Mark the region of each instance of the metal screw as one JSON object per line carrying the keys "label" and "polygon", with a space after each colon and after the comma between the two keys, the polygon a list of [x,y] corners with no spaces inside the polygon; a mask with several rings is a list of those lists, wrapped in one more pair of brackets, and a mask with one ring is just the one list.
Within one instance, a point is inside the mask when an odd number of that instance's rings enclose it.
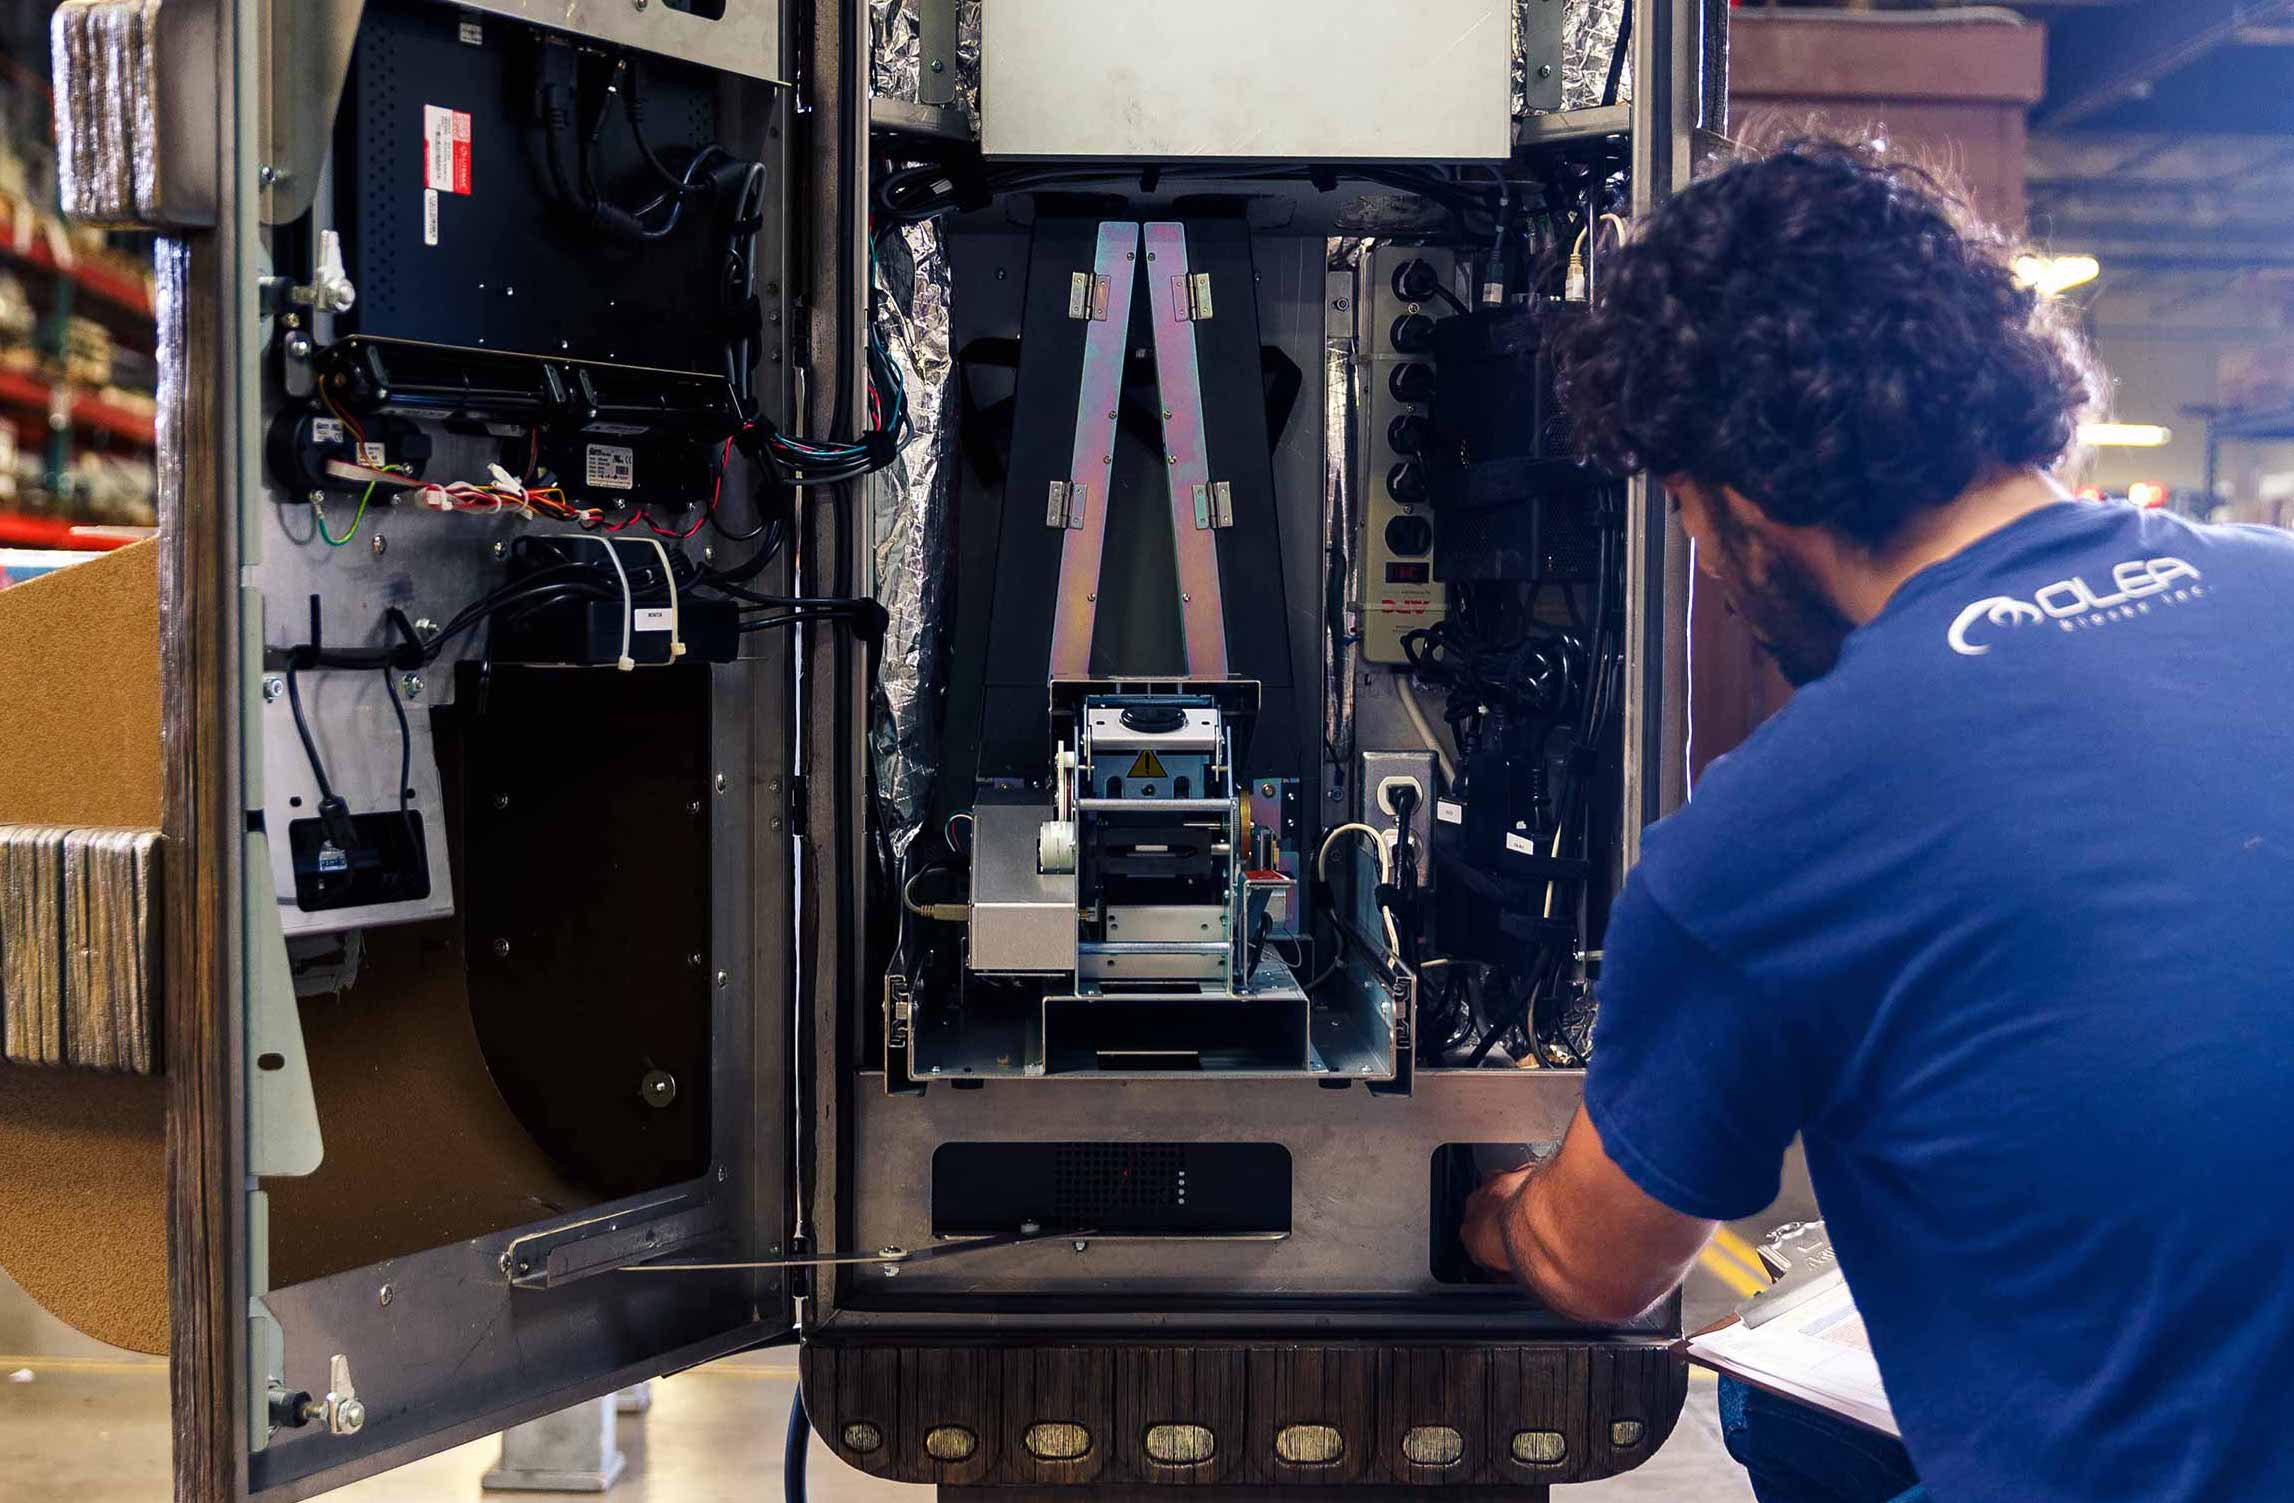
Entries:
{"label": "metal screw", "polygon": [[699,800],[690,800],[686,806],[688,814],[698,815],[701,811],[702,805]]}
{"label": "metal screw", "polygon": [[394,1300],[394,1289],[392,1285],[386,1283],[379,1288],[378,1296],[379,1304],[387,1308]]}
{"label": "metal screw", "polygon": [[766,786],[767,793],[771,795],[778,795],[782,787],[782,780],[776,776],[768,779]]}
{"label": "metal screw", "polygon": [[510,804],[510,797],[505,793],[497,793],[493,799],[493,807],[497,810],[506,810]]}
{"label": "metal screw", "polygon": [[503,541],[494,541],[489,548],[490,556],[497,561],[506,559],[509,552],[508,544]]}
{"label": "metal screw", "polygon": [[1261,796],[1272,798],[1277,794],[1277,784],[1271,780],[1261,783]]}
{"label": "metal screw", "polygon": [[387,549],[387,537],[378,531],[372,537],[370,546],[372,554],[378,558],[384,555]]}
{"label": "metal screw", "polygon": [[691,969],[699,970],[705,965],[704,956],[699,952],[691,952],[688,957],[688,964]]}
{"label": "metal screw", "polygon": [[777,815],[771,818],[768,822],[768,826],[771,831],[776,832],[780,831],[783,826],[783,820]]}
{"label": "metal screw", "polygon": [[1334,299],[1332,306],[1335,311],[1344,312],[1349,311],[1351,304],[1348,298],[1342,296]]}
{"label": "metal screw", "polygon": [[1083,1254],[1088,1250],[1089,1242],[1079,1239],[1072,1242],[1072,1251],[1077,1254]]}
{"label": "metal screw", "polygon": [[307,500],[314,505],[324,504],[325,494],[323,490],[315,488],[307,493]]}
{"label": "metal screw", "polygon": [[276,702],[285,693],[285,682],[283,676],[271,675],[264,678],[262,684],[262,695],[265,703]]}
{"label": "metal screw", "polygon": [[509,941],[505,938],[497,938],[492,945],[493,954],[498,958],[505,958],[509,955],[511,947]]}
{"label": "metal screw", "polygon": [[900,1267],[896,1264],[884,1264],[883,1269],[883,1276],[887,1278],[896,1278],[900,1272]]}
{"label": "metal screw", "polygon": [[1553,70],[1550,65],[1541,65],[1538,70],[1538,77],[1541,79],[1546,79],[1551,77]]}
{"label": "metal screw", "polygon": [[939,59],[935,59],[930,63],[931,71],[936,74],[945,72],[945,65],[943,61]]}
{"label": "metal screw", "polygon": [[260,185],[267,188],[272,186],[277,182],[279,175],[278,168],[269,164],[261,164],[258,169],[258,177]]}
{"label": "metal screw", "polygon": [[723,970],[715,972],[714,981],[715,987],[720,990],[725,989],[729,984],[729,973]]}
{"label": "metal screw", "polygon": [[356,1434],[364,1427],[364,1403],[354,1397],[341,1402],[337,1408],[335,1429],[337,1433],[344,1435]]}
{"label": "metal screw", "polygon": [[650,0],[632,0],[632,8],[640,12],[646,10]]}
{"label": "metal screw", "polygon": [[724,794],[729,787],[727,775],[718,772],[713,779],[714,791],[720,795]]}
{"label": "metal screw", "polygon": [[406,699],[419,699],[423,689],[423,682],[419,674],[407,673],[399,681],[400,692]]}
{"label": "metal screw", "polygon": [[639,1089],[640,1099],[650,1106],[656,1108],[666,1107],[674,1101],[678,1093],[677,1082],[669,1072],[656,1069],[648,1072],[641,1078]]}
{"label": "metal screw", "polygon": [[313,347],[309,335],[298,332],[290,335],[285,344],[286,355],[296,360],[308,359]]}

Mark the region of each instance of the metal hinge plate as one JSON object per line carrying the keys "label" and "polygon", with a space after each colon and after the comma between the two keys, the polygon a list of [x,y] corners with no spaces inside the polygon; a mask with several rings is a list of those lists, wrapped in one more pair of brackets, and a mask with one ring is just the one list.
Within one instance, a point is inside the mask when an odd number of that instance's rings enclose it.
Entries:
{"label": "metal hinge plate", "polygon": [[1079,529],[1083,526],[1088,490],[1086,483],[1055,480],[1049,483],[1045,521],[1047,527],[1067,529]]}
{"label": "metal hinge plate", "polygon": [[1182,320],[1191,322],[1208,321],[1215,315],[1210,276],[1206,271],[1172,277],[1173,306]]}
{"label": "metal hinge plate", "polygon": [[1108,276],[1078,271],[1071,274],[1068,316],[1072,321],[1106,322],[1110,314],[1110,280]]}
{"label": "metal hinge plate", "polygon": [[1192,488],[1195,525],[1198,529],[1226,528],[1233,526],[1232,483],[1223,482],[1195,483]]}

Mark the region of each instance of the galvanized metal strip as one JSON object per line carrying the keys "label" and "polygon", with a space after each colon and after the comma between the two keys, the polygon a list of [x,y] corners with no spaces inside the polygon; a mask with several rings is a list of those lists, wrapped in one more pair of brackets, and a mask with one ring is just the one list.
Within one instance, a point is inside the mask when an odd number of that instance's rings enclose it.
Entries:
{"label": "galvanized metal strip", "polygon": [[1141,228],[1135,223],[1104,222],[1099,227],[1093,274],[1106,288],[1108,315],[1087,325],[1068,483],[1067,526],[1062,549],[1049,672],[1053,678],[1080,678],[1089,673],[1128,324]]}
{"label": "galvanized metal strip", "polygon": [[1184,225],[1172,221],[1145,225],[1151,309],[1183,627],[1189,676],[1226,677],[1229,671],[1223,600],[1214,532],[1196,525],[1195,493],[1210,482],[1193,312]]}

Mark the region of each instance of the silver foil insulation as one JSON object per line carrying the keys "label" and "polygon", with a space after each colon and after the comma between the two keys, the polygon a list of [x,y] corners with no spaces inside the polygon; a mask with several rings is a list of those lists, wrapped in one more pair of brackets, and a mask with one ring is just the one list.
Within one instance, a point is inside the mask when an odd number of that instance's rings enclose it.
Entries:
{"label": "silver foil insulation", "polygon": [[927,7],[954,8],[955,59],[952,95],[955,105],[964,110],[976,133],[979,123],[981,0],[869,0],[871,31],[871,91],[874,96],[918,103],[935,103],[938,91],[925,88],[927,61],[922,10]]}
{"label": "silver foil insulation", "polygon": [[870,739],[882,814],[896,858],[904,859],[929,805],[938,759],[935,713],[943,676],[949,493],[956,453],[949,269],[939,229],[930,223],[906,226],[880,240],[874,262],[875,313],[871,331],[905,393],[909,427],[892,464],[866,478],[876,597],[887,613]]}
{"label": "silver foil insulation", "polygon": [[[1611,62],[1629,0],[1568,0],[1563,22],[1562,91],[1565,111],[1601,105]],[[1621,73],[1618,103],[1632,99],[1632,73],[1629,55]]]}

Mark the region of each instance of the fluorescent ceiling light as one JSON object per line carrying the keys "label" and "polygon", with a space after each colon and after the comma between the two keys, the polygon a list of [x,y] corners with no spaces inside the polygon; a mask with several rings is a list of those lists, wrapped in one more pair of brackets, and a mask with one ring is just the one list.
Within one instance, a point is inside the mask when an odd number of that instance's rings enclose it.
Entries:
{"label": "fluorescent ceiling light", "polygon": [[2052,296],[2096,280],[2100,273],[2100,262],[2091,255],[2048,256],[2026,255],[2018,259],[2015,266],[2017,280],[2021,285],[2035,289],[2045,296]]}
{"label": "fluorescent ceiling light", "polygon": [[2109,422],[2082,423],[2078,430],[2079,443],[2093,447],[2159,448],[2171,442],[2173,436],[2171,428],[2158,425]]}

